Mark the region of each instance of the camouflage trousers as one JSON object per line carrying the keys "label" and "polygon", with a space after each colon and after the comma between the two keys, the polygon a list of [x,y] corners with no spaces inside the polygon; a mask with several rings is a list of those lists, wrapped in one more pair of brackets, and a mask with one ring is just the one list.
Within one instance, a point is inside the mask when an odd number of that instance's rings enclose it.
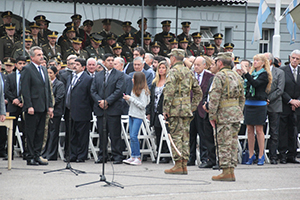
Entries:
{"label": "camouflage trousers", "polygon": [[44,136],[43,140],[42,151],[44,150],[47,142],[48,136],[48,126],[50,117],[49,114],[46,114],[46,120],[45,125]]}
{"label": "camouflage trousers", "polygon": [[171,135],[172,138],[175,145],[181,154],[181,156],[176,152],[175,148],[171,145],[172,149],[172,154],[175,161],[182,160],[182,159],[187,160],[189,159],[190,150],[189,143],[189,135],[190,123],[192,119],[191,117],[170,117],[169,120],[169,128]]}
{"label": "camouflage trousers", "polygon": [[216,133],[214,133],[215,141],[217,137],[217,139],[218,149],[216,147],[216,155],[218,155],[220,168],[224,168],[235,167],[237,166],[237,162],[238,144],[238,133],[240,128],[240,124],[238,121],[237,123],[225,124],[217,124],[217,135],[216,137]]}

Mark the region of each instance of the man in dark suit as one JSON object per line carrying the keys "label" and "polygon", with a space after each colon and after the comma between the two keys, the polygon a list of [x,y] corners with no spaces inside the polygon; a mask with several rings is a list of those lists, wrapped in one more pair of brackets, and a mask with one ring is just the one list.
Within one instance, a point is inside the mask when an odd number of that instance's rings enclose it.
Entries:
{"label": "man in dark suit", "polygon": [[[89,137],[90,121],[92,118],[92,110],[93,102],[91,97],[90,92],[91,85],[93,78],[84,72],[86,65],[86,61],[80,57],[75,60],[74,71],[75,73],[69,76],[66,87],[66,117],[69,117],[71,115],[71,131],[70,136],[70,162],[84,162],[87,158],[88,153]],[[66,126],[69,127],[69,118],[66,118]]]}
{"label": "man in dark suit", "polygon": [[[144,49],[141,47],[135,47],[133,51],[133,59],[137,57],[142,57],[144,60],[145,56],[145,52],[146,53]],[[124,73],[129,74],[134,71],[133,62],[129,62],[131,63],[128,63],[124,69]],[[150,68],[145,62],[144,67],[144,69],[147,70]]]}
{"label": "man in dark suit", "polygon": [[29,54],[31,58],[31,63],[24,67],[21,74],[21,92],[24,101],[23,110],[25,113],[25,129],[27,141],[28,154],[27,159],[27,165],[45,165],[49,163],[40,160],[40,155],[42,147],[45,127],[46,116],[47,111],[51,119],[53,116],[53,105],[51,95],[50,83],[46,67],[41,66],[41,63],[44,61],[42,49],[37,46],[35,46],[30,49]]}
{"label": "man in dark suit", "polygon": [[[10,116],[14,116],[17,118],[13,120],[13,135],[14,135],[19,117],[21,117],[21,127],[24,128],[24,120],[22,114],[22,110],[23,104],[20,91],[20,80],[22,68],[26,65],[26,57],[22,56],[16,59],[16,63],[15,65],[17,70],[7,76],[6,81],[5,97],[6,97],[8,101],[7,110],[10,114]],[[26,137],[24,129],[23,131],[23,136],[22,140],[23,144],[22,144],[24,149],[23,156],[27,153],[25,145],[25,139]],[[13,137],[14,145],[15,143],[15,137]]]}
{"label": "man in dark suit", "polygon": [[[216,158],[214,150],[213,152],[214,146],[214,141],[211,145],[211,140],[205,139],[209,136],[213,136],[213,131],[211,125],[208,129],[204,129],[204,125],[209,123],[208,117],[205,120],[205,112],[202,107],[203,102],[201,101],[198,106],[197,109],[194,113],[194,118],[190,125],[190,156],[188,164],[191,165],[195,165],[196,154],[197,134],[198,132],[200,139],[200,159],[202,163],[198,166],[201,168],[210,168],[216,164]],[[201,87],[202,91],[206,91],[208,85],[209,79],[214,75],[205,71],[206,63],[204,57],[196,57],[194,64],[194,73],[200,87]]]}
{"label": "man in dark suit", "polygon": [[[269,147],[269,151],[270,163],[273,164],[277,164],[277,155],[278,139],[278,135],[280,118],[280,114],[282,111],[282,95],[284,90],[285,84],[285,75],[283,71],[273,65],[274,58],[272,54],[270,53],[265,53],[265,55],[268,59],[270,63],[270,69],[272,73],[272,82],[271,89],[268,95],[268,108],[267,112],[269,124],[269,130],[270,138],[268,141]],[[243,62],[242,60],[241,65]]]}
{"label": "man in dark suit", "polygon": [[152,85],[153,77],[152,73],[145,70],[144,67],[143,58],[141,57],[136,57],[133,62],[134,70],[134,72],[131,72],[129,75],[132,79],[135,72],[143,72],[145,74],[147,83],[149,90],[151,89]]}
{"label": "man in dark suit", "polygon": [[300,108],[300,66],[299,68],[300,60],[300,50],[294,50],[290,56],[290,64],[280,68],[285,72],[285,86],[284,91],[282,96],[283,106],[283,111],[280,116],[279,135],[279,143],[278,150],[280,154],[280,163],[285,164],[288,162],[293,163],[300,163],[296,158],[297,152],[297,137],[298,133],[297,126],[296,121],[297,123],[297,115],[300,111],[299,106]]}
{"label": "man in dark suit", "polygon": [[68,55],[67,62],[67,67],[64,69],[59,71],[60,79],[64,84],[66,86],[68,78],[71,74],[72,74],[75,63],[75,61],[77,57],[76,55],[70,55],[69,57]]}
{"label": "man in dark suit", "polygon": [[[108,157],[107,152],[107,135],[104,139],[103,128],[103,116],[106,120],[106,134],[110,133],[112,156],[115,164],[122,164],[123,154],[122,156],[121,133],[121,125],[122,103],[122,97],[125,90],[125,85],[124,74],[118,70],[114,69],[113,66],[114,58],[112,54],[105,54],[104,64],[107,69],[97,73],[93,81],[91,89],[91,93],[94,101],[94,113],[97,117],[97,125],[99,133],[100,139],[98,160],[94,163],[101,163],[106,162]],[[105,157],[103,157],[103,151],[105,151]],[[104,147],[103,144],[103,140],[104,142]]]}

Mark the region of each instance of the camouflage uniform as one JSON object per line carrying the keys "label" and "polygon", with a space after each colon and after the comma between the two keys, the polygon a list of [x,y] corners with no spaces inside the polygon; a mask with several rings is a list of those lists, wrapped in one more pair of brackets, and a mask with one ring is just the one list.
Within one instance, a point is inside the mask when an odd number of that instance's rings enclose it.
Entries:
{"label": "camouflage uniform", "polygon": [[[164,93],[164,101],[163,112],[169,114],[169,126],[171,135],[175,145],[178,149],[181,154],[181,158],[172,146],[172,153],[175,161],[184,160],[189,160],[189,126],[193,116],[192,111],[196,110],[198,105],[202,98],[202,91],[197,81],[194,76],[187,67],[183,66],[183,62],[177,62],[171,68],[167,79],[163,93]],[[192,102],[190,102],[190,93],[191,89],[193,91],[193,95]]]}
{"label": "camouflage uniform", "polygon": [[218,151],[219,155],[219,162],[220,168],[224,169],[229,168],[234,168],[237,164],[238,133],[240,128],[240,121],[243,120],[243,109],[245,100],[243,88],[243,80],[236,72],[232,71],[230,66],[224,66],[215,76],[209,92],[209,120],[216,120],[217,135],[214,137],[217,138]]}

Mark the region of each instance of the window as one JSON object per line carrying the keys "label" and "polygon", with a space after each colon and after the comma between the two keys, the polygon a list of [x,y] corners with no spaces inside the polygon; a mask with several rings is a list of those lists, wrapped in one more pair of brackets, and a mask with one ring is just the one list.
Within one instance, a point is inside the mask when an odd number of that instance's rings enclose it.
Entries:
{"label": "window", "polygon": [[217,28],[213,27],[200,27],[200,31],[202,35],[201,44],[204,45],[207,43],[211,43],[214,39],[213,36],[215,31],[216,32],[217,32]]}
{"label": "window", "polygon": [[262,32],[262,39],[260,39],[259,48],[259,53],[261,53],[270,52],[271,50],[271,45],[270,47],[271,39],[271,30],[267,29],[263,29]]}

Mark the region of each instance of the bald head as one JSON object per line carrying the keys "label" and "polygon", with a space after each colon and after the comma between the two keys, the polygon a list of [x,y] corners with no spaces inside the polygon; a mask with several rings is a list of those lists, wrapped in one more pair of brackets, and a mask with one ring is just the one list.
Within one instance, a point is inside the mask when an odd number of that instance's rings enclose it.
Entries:
{"label": "bald head", "polygon": [[201,58],[200,56],[196,58],[194,62],[194,69],[197,74],[198,74],[202,73],[206,66],[206,61],[202,56]]}

